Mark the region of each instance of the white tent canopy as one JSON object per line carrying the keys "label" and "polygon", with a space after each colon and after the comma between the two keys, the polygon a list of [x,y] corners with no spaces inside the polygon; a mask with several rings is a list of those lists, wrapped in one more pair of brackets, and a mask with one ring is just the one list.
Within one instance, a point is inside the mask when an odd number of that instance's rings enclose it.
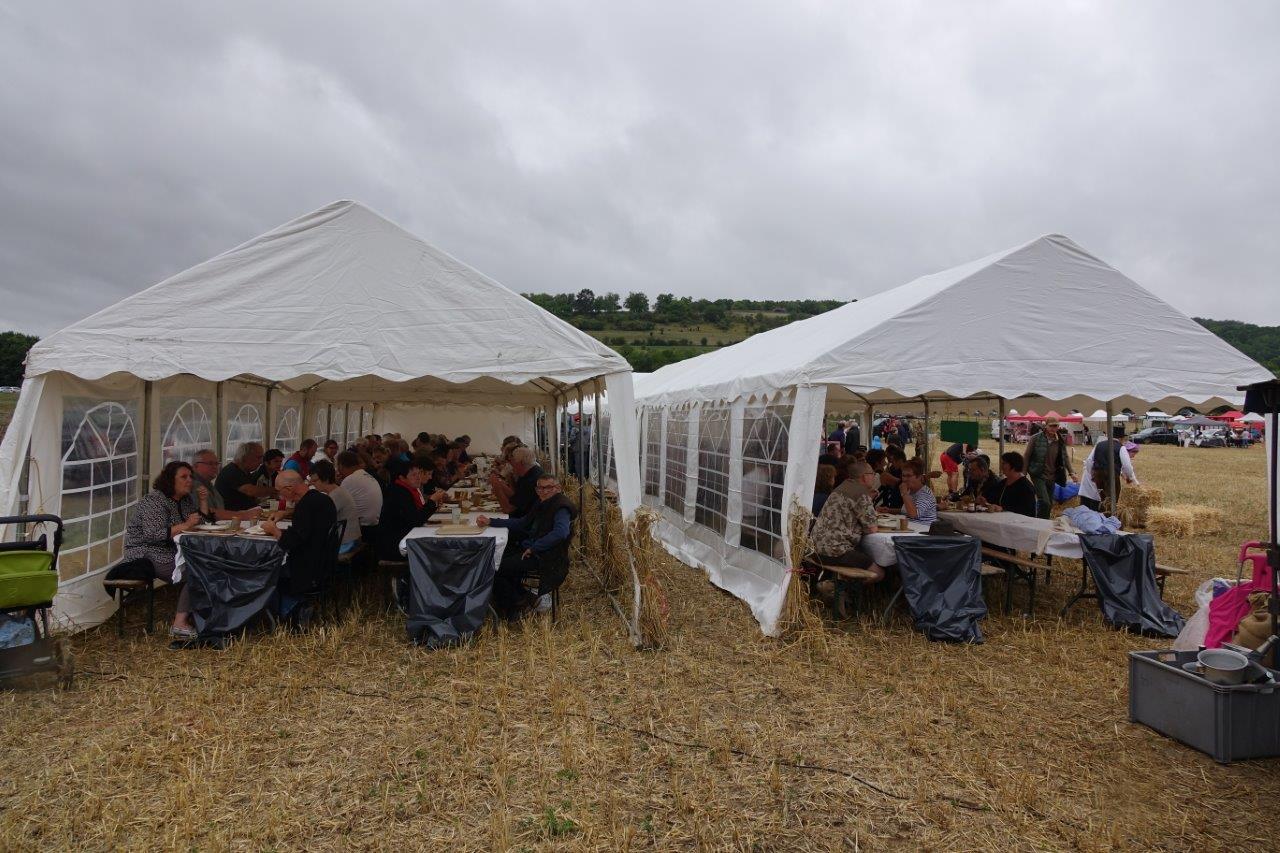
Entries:
{"label": "white tent canopy", "polygon": [[788,583],[786,507],[810,504],[824,412],[914,400],[923,407],[946,400],[1038,397],[1055,408],[1111,404],[1113,410],[1240,399],[1236,387],[1269,377],[1265,369],[1067,238],[1053,234],[873,296],[659,370],[637,385],[645,501],[660,507],[665,520],[658,531],[667,547],[688,563],[704,567],[715,582],[747,601],[766,633],[774,632]]}
{"label": "white tent canopy", "polygon": [[[0,514],[41,511],[61,514],[67,523],[57,610],[67,620],[86,625],[110,613],[98,575],[121,554],[127,513],[163,463],[211,446],[224,456],[241,441],[258,440],[290,452],[303,437],[334,437],[344,444],[370,431],[471,433],[477,450],[493,450],[476,437],[515,432],[533,443],[540,412],[549,422],[569,394],[603,392],[630,409],[633,392],[629,365],[618,353],[356,202],[340,201],[308,214],[102,310],[40,342],[29,353],[23,390],[0,450]],[[625,514],[640,503],[634,425],[629,419],[611,432],[618,449],[619,498]],[[546,453],[555,460],[555,429],[544,429]]]}
{"label": "white tent canopy", "polygon": [[1248,413],[1241,418],[1241,422],[1252,423],[1265,423],[1266,419],[1265,417],[1256,413]]}

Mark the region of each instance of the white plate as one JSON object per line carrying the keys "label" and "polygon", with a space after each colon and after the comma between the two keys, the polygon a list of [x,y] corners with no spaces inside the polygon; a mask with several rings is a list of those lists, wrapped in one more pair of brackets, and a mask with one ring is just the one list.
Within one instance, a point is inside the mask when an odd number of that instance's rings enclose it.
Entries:
{"label": "white plate", "polygon": [[197,530],[209,532],[225,532],[226,528],[220,524],[206,524],[198,524],[195,528]]}

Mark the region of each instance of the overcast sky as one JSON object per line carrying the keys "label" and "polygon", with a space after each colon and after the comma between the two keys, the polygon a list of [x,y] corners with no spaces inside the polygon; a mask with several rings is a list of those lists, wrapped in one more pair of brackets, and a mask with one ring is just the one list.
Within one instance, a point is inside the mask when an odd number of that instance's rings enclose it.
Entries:
{"label": "overcast sky", "polygon": [[[856,298],[1051,232],[1064,233],[1188,314],[1278,324],[1280,315],[1280,2],[839,2],[327,3],[45,3],[0,1],[0,327],[45,334],[333,199],[357,199],[517,291],[672,292],[704,297]],[[280,307],[305,295],[284,292],[264,297]]]}

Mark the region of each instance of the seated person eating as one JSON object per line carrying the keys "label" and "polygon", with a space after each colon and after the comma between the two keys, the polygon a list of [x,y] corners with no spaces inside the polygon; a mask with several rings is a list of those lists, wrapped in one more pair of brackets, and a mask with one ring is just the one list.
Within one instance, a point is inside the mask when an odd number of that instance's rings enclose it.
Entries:
{"label": "seated person eating", "polygon": [[529,447],[518,447],[511,453],[511,466],[515,479],[514,486],[509,486],[499,477],[491,477],[490,483],[496,498],[504,511],[512,517],[520,517],[528,513],[538,502],[537,481],[544,476],[543,470],[537,465],[535,452]]}
{"label": "seated person eating", "polygon": [[226,509],[236,512],[256,510],[260,500],[273,497],[276,489],[269,485],[258,485],[258,471],[263,462],[264,452],[263,446],[257,442],[246,442],[239,445],[235,453],[233,461],[223,467],[215,482],[215,486]]}
{"label": "seated person eating", "polygon": [[850,477],[831,492],[815,522],[810,538],[811,544],[820,563],[824,565],[866,569],[873,572],[875,576],[862,581],[868,585],[884,578],[884,569],[874,563],[871,557],[858,549],[863,536],[876,531],[877,513],[874,503],[878,482],[877,473],[867,463],[854,463],[849,469]]}
{"label": "seated person eating", "polygon": [[436,490],[428,497],[424,497],[422,487],[431,474],[430,464],[416,459],[407,465],[386,490],[377,527],[378,554],[379,559],[399,562],[405,560],[399,549],[400,542],[413,528],[425,525],[437,508],[448,497],[444,491]]}
{"label": "seated person eating", "polygon": [[977,455],[968,462],[968,481],[960,497],[972,498],[976,504],[985,496],[988,490],[998,485],[1001,478],[991,470],[989,458],[985,455]]}
{"label": "seated person eating", "polygon": [[[537,503],[523,516],[506,519],[491,519],[481,514],[475,521],[482,528],[490,526],[508,529],[511,536],[494,580],[492,605],[499,615],[508,619],[517,619],[534,606],[549,606],[551,594],[566,578],[569,567],[569,543],[577,507],[561,493],[558,480],[552,475],[543,475],[536,480]],[[522,583],[528,577],[539,577],[538,596],[533,596]]]}
{"label": "seated person eating", "polygon": [[[202,498],[196,495],[191,465],[181,460],[167,463],[154,480],[153,490],[136,503],[126,525],[122,563],[137,560],[149,561],[156,578],[171,583],[175,571],[177,550],[174,537],[193,529],[202,522],[213,518],[206,489]],[[190,611],[188,584],[182,583],[170,635],[182,639],[194,638],[196,634]]]}
{"label": "seated person eating", "polygon": [[1001,456],[1001,478],[990,485],[978,502],[995,511],[1005,511],[1032,517],[1036,517],[1036,491],[1030,480],[1023,475],[1024,458],[1022,454],[1010,451]]}
{"label": "seated person eating", "polygon": [[294,503],[291,527],[282,530],[274,520],[261,523],[263,530],[277,540],[288,556],[284,570],[286,583],[282,583],[280,612],[283,616],[291,613],[300,595],[314,591],[323,580],[322,573],[335,555],[327,552],[330,533],[337,521],[337,512],[333,501],[321,491],[310,489],[296,470],[283,470],[276,478],[277,488],[283,498]]}
{"label": "seated person eating", "polygon": [[928,482],[928,478],[923,461],[919,457],[903,462],[901,468],[901,480],[899,488],[902,503],[901,512],[909,518],[922,523],[931,523],[937,520],[937,512],[936,499]]}

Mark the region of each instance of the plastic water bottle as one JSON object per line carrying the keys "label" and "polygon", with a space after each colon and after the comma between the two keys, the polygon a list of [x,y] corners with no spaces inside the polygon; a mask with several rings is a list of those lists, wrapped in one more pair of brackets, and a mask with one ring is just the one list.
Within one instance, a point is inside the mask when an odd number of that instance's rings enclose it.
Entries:
{"label": "plastic water bottle", "polygon": [[452,515],[451,519],[453,524],[459,524],[461,521],[461,510],[459,504],[454,504],[451,511]]}

